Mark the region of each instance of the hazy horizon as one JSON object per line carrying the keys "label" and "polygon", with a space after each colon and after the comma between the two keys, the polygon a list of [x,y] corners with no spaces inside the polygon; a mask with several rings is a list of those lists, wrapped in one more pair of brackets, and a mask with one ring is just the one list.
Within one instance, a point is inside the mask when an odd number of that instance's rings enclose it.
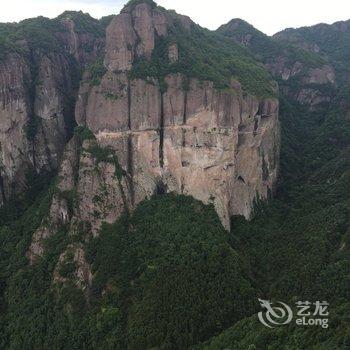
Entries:
{"label": "hazy horizon", "polygon": [[[331,24],[336,22],[350,19],[350,4],[342,0],[335,0],[330,4],[322,4],[314,0],[306,2],[302,0],[295,0],[286,12],[285,7],[280,1],[268,0],[263,3],[257,0],[249,0],[236,4],[228,0],[217,0],[214,6],[211,2],[205,3],[197,1],[179,0],[158,0],[158,4],[168,9],[174,9],[179,13],[189,16],[194,21],[203,27],[213,30],[235,18],[239,18],[246,21],[262,32],[270,35],[287,28],[295,28],[315,25],[321,23]],[[118,14],[127,1],[111,0],[28,0],[24,2],[20,0],[14,0],[2,8],[0,15],[0,22],[18,22],[24,19],[40,16],[53,18],[68,10],[81,11],[88,13],[95,18],[100,18],[107,15]]]}

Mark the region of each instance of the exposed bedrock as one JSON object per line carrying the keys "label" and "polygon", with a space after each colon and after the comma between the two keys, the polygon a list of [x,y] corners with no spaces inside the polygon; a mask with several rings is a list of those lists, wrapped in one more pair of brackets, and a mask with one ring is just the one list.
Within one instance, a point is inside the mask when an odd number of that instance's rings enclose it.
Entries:
{"label": "exposed bedrock", "polygon": [[32,47],[25,39],[17,42],[18,50],[5,52],[0,62],[0,207],[12,196],[22,192],[26,187],[26,173],[30,170],[38,174],[44,171],[52,171],[57,169],[66,143],[70,137],[74,124],[74,113],[75,99],[79,82],[80,69],[93,62],[104,47],[105,38],[97,38],[90,33],[76,32],[74,21],[67,19],[61,19],[64,31],[55,33],[61,49],[45,49]]}
{"label": "exposed bedrock", "polygon": [[[245,93],[238,81],[232,79],[229,90],[217,90],[211,81],[202,81],[176,73],[157,78],[135,79],[129,74],[136,58],[150,59],[158,37],[166,36],[173,20],[168,14],[148,5],[141,4],[131,8],[126,7],[121,14],[115,17],[107,29],[106,50],[104,61],[106,72],[100,77],[99,84],[91,84],[91,77],[88,71],[84,73],[80,86],[75,107],[75,119],[78,125],[88,128],[94,134],[85,139],[75,135],[66,147],[60,167],[58,188],[52,202],[49,220],[35,233],[29,254],[32,264],[42,253],[42,239],[56,232],[60,223],[68,226],[70,236],[79,235],[81,242],[97,235],[103,222],[114,223],[125,211],[130,212],[143,200],[149,198],[155,193],[172,192],[189,195],[207,204],[212,203],[226,229],[230,229],[230,220],[233,215],[251,216],[255,200],[267,198],[274,189],[278,173],[280,140],[278,114],[279,106],[277,98],[259,98]],[[176,43],[171,42],[168,51],[169,63],[177,62],[181,53]],[[186,30],[190,30],[192,23],[188,17],[178,16],[177,19]],[[88,286],[91,281],[90,273],[80,273],[82,285]],[[79,253],[79,244],[74,253],[81,261],[81,271],[87,270],[84,258]]]}
{"label": "exposed bedrock", "polygon": [[[128,72],[137,56],[150,58],[157,36],[165,36],[173,18],[146,4],[141,4],[132,9],[127,8],[111,22],[107,30],[105,65],[107,70],[99,86],[89,86],[87,75],[81,86],[76,107],[76,121],[93,131],[101,147],[110,147],[116,152],[121,166],[127,174],[132,191],[132,205],[151,195],[156,191],[171,191],[190,195],[206,203],[213,203],[225,227],[229,229],[231,216],[237,214],[250,217],[254,200],[267,197],[274,188],[278,170],[279,146],[278,100],[274,98],[260,99],[243,93],[238,81],[232,81],[230,92],[215,90],[212,82],[190,79],[180,74],[170,74],[165,77],[166,92],[162,90],[157,79],[128,79]],[[177,47],[169,49],[169,58],[177,60]],[[190,28],[191,22],[187,17],[178,16],[185,27]]]}
{"label": "exposed bedrock", "polygon": [[237,82],[232,82],[232,92],[224,92],[214,89],[212,82],[200,82],[195,79],[190,79],[188,89],[183,89],[185,77],[180,74],[166,76],[167,92],[161,93],[157,81],[148,82],[139,79],[128,81],[124,73],[116,73],[108,72],[102,80],[101,85],[92,89],[79,99],[87,101],[85,109],[78,105],[77,121],[92,130],[96,136],[101,147],[110,147],[115,150],[122,168],[131,174],[136,202],[150,196],[161,187],[166,190],[190,195],[206,203],[214,203],[223,224],[228,228],[231,215],[240,214],[249,217],[254,199],[267,197],[269,192],[273,190],[277,175],[278,167],[279,134],[278,119],[278,101],[274,98],[261,100],[249,95],[245,95]]}

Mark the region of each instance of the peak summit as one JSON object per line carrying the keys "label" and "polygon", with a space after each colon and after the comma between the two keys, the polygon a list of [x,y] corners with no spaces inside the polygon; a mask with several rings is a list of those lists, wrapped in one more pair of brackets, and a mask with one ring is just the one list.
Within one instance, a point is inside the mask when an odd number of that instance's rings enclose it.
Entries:
{"label": "peak summit", "polygon": [[122,11],[126,10],[127,9],[132,9],[138,5],[143,4],[145,4],[151,6],[153,8],[157,7],[157,3],[152,0],[129,0],[125,5]]}

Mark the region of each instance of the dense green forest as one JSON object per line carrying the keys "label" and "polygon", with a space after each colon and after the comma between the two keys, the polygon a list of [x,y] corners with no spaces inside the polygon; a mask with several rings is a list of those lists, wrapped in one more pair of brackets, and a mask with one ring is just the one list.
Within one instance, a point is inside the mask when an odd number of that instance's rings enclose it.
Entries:
{"label": "dense green forest", "polygon": [[[283,100],[281,113],[283,126],[281,183],[277,197],[269,203],[257,203],[255,218],[250,223],[241,218],[233,218],[232,232],[228,234],[223,229],[213,209],[184,196],[162,195],[142,203],[132,215],[126,215],[113,225],[104,225],[100,236],[86,243],[87,256],[94,273],[93,289],[88,304],[83,294],[72,282],[58,291],[51,288],[52,275],[60,253],[71,243],[64,226],[59,234],[48,240],[47,253],[35,267],[28,266],[25,254],[33,232],[47,212],[54,185],[33,183],[31,195],[23,198],[6,213],[6,208],[2,211],[1,250],[1,348],[17,349],[64,348],[143,349],[157,347],[168,349],[180,349],[197,345],[197,349],[268,349],[345,349],[349,344],[349,267],[350,155],[348,146],[350,125],[342,116],[342,112],[331,105],[329,113],[310,113],[303,107]],[[287,326],[272,331],[260,324],[255,314],[259,309],[257,297],[284,301],[292,303],[297,300],[327,300],[330,304],[330,329]],[[64,272],[68,277],[72,268],[67,261]],[[209,337],[224,332],[208,342]]]}
{"label": "dense green forest", "polygon": [[328,58],[335,63],[338,69],[348,70],[348,66],[347,63],[350,57],[350,34],[348,28],[350,24],[350,20],[342,22],[337,22],[331,25],[325,24],[320,24],[310,27],[304,27],[296,29],[289,28],[276,34],[274,36],[282,42],[291,43],[300,46],[308,46],[314,50],[318,51],[318,53]]}
{"label": "dense green forest", "polygon": [[69,19],[73,21],[75,25],[75,29],[77,33],[90,33],[97,37],[103,37],[105,34],[105,29],[111,19],[110,15],[99,20],[94,19],[89,15],[81,12],[67,11],[54,19],[49,19],[45,17],[39,17],[24,20],[18,23],[0,23],[0,61],[6,53],[11,52],[25,53],[28,49],[21,40],[25,39],[31,50],[58,51],[62,49],[62,44],[58,38],[57,34],[61,32],[66,32],[68,29],[63,25],[62,20]]}
{"label": "dense green forest", "polygon": [[299,300],[327,300],[330,304],[329,329],[289,326],[271,330],[260,324],[256,316],[243,320],[206,344],[203,349],[223,349],[232,347],[236,349],[346,349],[350,346],[349,337],[350,287],[350,252],[349,248],[350,230],[350,153],[348,148],[350,123],[343,118],[341,111],[332,106],[328,115],[320,120],[320,114],[306,112],[294,105],[289,112],[283,108],[282,119],[283,130],[281,159],[282,165],[281,184],[277,198],[269,203],[258,206],[256,215],[252,221],[248,222],[239,218],[233,219],[232,236],[232,244],[235,249],[249,260],[253,279],[260,290],[262,298],[285,301],[292,305]]}
{"label": "dense green forest", "polygon": [[[135,62],[132,72],[130,74],[132,78],[137,77],[145,78],[150,77],[156,77],[161,81],[166,74],[180,72],[184,74],[188,77],[194,77],[204,81],[207,80],[213,81],[216,88],[230,90],[230,85],[232,77],[241,83],[244,91],[260,97],[268,97],[276,95],[272,83],[271,78],[265,69],[257,64],[252,55],[248,50],[234,43],[227,38],[218,36],[217,34],[193,24],[190,32],[175,20],[174,25],[166,38],[159,38],[156,42],[156,46],[152,56],[151,64],[146,60],[141,58]],[[176,42],[179,50],[179,61],[174,64],[170,64],[167,57],[167,51],[169,46],[172,42]]]}
{"label": "dense green forest", "polygon": [[286,42],[275,40],[258,30],[248,23],[240,19],[234,19],[218,28],[216,32],[228,38],[235,38],[235,41],[240,42],[245,46],[260,60],[264,62],[274,62],[278,56],[284,56],[288,62],[293,63],[296,61],[303,63],[305,65],[316,67],[325,62],[327,62],[319,55],[302,49],[297,46],[292,45]]}
{"label": "dense green forest", "polygon": [[[281,168],[276,196],[268,202],[256,202],[253,220],[247,221],[241,217],[232,217],[232,232],[225,232],[213,207],[204,205],[190,197],[172,194],[159,194],[141,203],[133,213],[126,212],[115,224],[104,224],[98,237],[87,240],[69,234],[69,227],[62,226],[55,235],[47,239],[45,253],[34,266],[29,266],[26,254],[34,232],[48,215],[52,196],[57,190],[55,173],[43,174],[39,179],[32,171],[27,174],[28,190],[0,209],[0,349],[20,350],[55,349],[142,349],[323,350],[350,350],[350,120],[346,113],[350,102],[345,80],[332,90],[332,100],[312,112],[284,94],[280,94],[281,146]],[[140,59],[130,73],[135,77],[156,77],[161,80],[168,72],[181,71],[187,75],[211,80],[220,88],[229,88],[229,76],[237,77],[246,90],[261,96],[274,95],[269,76],[254,57],[260,56],[263,61],[271,59],[271,52],[288,53],[315,67],[327,59],[263,36],[258,37],[259,47],[250,51],[219,35],[194,26],[191,35],[175,26],[167,40],[158,40],[151,65]],[[282,301],[292,305],[298,300],[329,301],[329,328],[313,327],[300,327],[292,324],[269,330],[258,321],[257,314],[261,309],[257,298]],[[34,32],[40,37],[45,27],[44,39],[56,31],[56,23],[42,18],[32,21],[0,26],[0,52],[12,49],[8,38],[20,38]],[[87,293],[76,287],[73,272],[77,269],[69,251],[72,244],[83,248],[93,273],[92,288]],[[101,33],[101,29],[110,19],[86,22],[86,17],[76,13],[64,13],[79,23],[79,30]],[[178,42],[181,54],[178,65],[172,67],[164,57],[169,40]],[[68,252],[59,272],[67,282],[53,284],[52,280],[60,256],[64,250]],[[93,147],[88,150],[97,159],[110,159],[111,153]],[[101,60],[90,67],[96,85],[103,68]],[[83,140],[95,138],[86,128],[79,127],[74,131]],[[298,82],[281,82],[292,90]],[[252,29],[243,22],[242,33]],[[337,73],[346,71],[342,62]],[[119,168],[117,178],[121,180],[122,172]]]}
{"label": "dense green forest", "polygon": [[[166,90],[163,82],[165,75],[172,73],[183,73],[186,77],[197,78],[202,81],[208,80],[213,82],[216,88],[230,91],[232,78],[237,80],[241,84],[244,91],[259,97],[266,97],[275,96],[276,92],[271,77],[261,64],[257,62],[251,52],[242,46],[232,42],[229,38],[220,36],[216,33],[201,27],[191,21],[189,25],[190,29],[185,27],[175,11],[167,11],[166,14],[172,18],[172,24],[168,29],[168,35],[165,37],[157,37],[156,40],[151,62],[143,57],[138,58],[134,63],[130,76],[132,78],[141,78],[146,79],[150,77],[158,78],[161,84],[162,88]],[[177,62],[173,63],[169,62],[168,55],[168,48],[171,43],[176,43],[178,47],[179,57]],[[126,5],[132,8],[141,1],[131,1]],[[155,6],[157,5],[152,1],[148,1]]]}

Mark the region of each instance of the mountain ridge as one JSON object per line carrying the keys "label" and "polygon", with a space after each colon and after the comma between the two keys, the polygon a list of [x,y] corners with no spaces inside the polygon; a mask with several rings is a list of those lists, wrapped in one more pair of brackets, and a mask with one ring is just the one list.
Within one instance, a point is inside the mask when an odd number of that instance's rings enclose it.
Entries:
{"label": "mountain ridge", "polygon": [[[287,349],[302,348],[339,350],[349,345],[345,316],[349,309],[348,273],[350,232],[349,155],[350,126],[348,117],[350,97],[346,93],[346,80],[339,75],[342,66],[335,60],[264,35],[242,20],[233,20],[214,33],[199,27],[188,18],[159,7],[152,1],[131,0],[118,15],[98,21],[78,12],[66,12],[60,16],[64,32],[48,31],[49,41],[60,45],[39,46],[41,33],[51,22],[42,19],[29,21],[31,40],[19,40],[25,50],[6,52],[0,60],[0,77],[3,85],[0,91],[0,184],[3,201],[0,216],[0,347],[6,349],[62,348],[165,349]],[[259,298],[284,301],[292,306],[298,300],[326,300],[331,304],[330,329],[287,325],[273,330],[258,324]]]}

